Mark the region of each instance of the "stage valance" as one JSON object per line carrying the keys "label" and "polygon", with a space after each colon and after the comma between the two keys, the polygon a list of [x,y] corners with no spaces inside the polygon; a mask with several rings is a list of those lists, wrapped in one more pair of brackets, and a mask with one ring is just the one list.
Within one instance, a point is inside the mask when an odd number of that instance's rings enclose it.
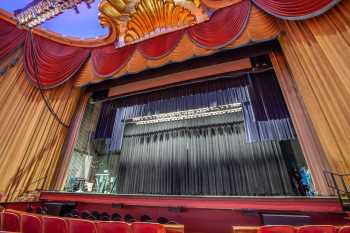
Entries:
{"label": "stage valance", "polygon": [[[136,73],[149,68],[155,68],[173,62],[180,62],[196,56],[205,56],[216,52],[223,48],[230,49],[250,43],[269,40],[274,38],[280,33],[276,22],[272,16],[268,16],[259,9],[252,5],[250,0],[203,0],[202,3],[215,10],[208,22],[198,24],[192,27],[146,40],[131,46],[117,49],[114,44],[92,49],[92,57],[88,64],[88,69],[93,70],[95,75],[86,80],[78,79],[75,84],[79,86],[102,81],[107,77],[115,78],[130,73]],[[65,42],[60,43],[34,34],[32,45],[27,32],[19,29],[9,22],[0,20],[0,60],[24,43],[25,63],[26,70],[31,82],[36,83],[33,66],[33,56],[38,64],[39,79],[43,88],[51,88],[63,83],[79,71],[82,65],[88,58],[90,49],[80,47],[70,46]],[[290,19],[304,19],[322,13],[336,4],[339,0],[314,0],[306,2],[299,0],[278,1],[274,0],[251,0],[260,8],[278,17]]]}
{"label": "stage valance", "polygon": [[6,21],[0,20],[0,61],[12,52],[17,48],[22,45],[25,39],[25,32],[21,30],[18,30],[15,26],[10,23]]}
{"label": "stage valance", "polygon": [[[63,83],[78,72],[82,65],[88,57],[90,52],[88,49],[73,47],[59,44],[37,36],[32,37],[28,34],[26,38],[24,47],[25,65],[28,78],[34,83],[37,84],[37,78],[40,82],[40,85],[44,88],[54,87]],[[35,68],[36,64],[38,68],[37,74]]]}
{"label": "stage valance", "polygon": [[336,4],[342,0],[339,0],[291,0],[252,0],[256,5],[265,11],[279,18],[290,20],[297,20],[306,19],[317,16],[323,13],[328,10]]}
{"label": "stage valance", "polygon": [[207,48],[219,48],[223,47],[238,37],[244,29],[249,17],[250,3],[249,1],[242,1],[241,3],[228,7],[219,10],[215,12],[209,21],[196,25],[188,29],[188,32],[190,36],[199,46]]}

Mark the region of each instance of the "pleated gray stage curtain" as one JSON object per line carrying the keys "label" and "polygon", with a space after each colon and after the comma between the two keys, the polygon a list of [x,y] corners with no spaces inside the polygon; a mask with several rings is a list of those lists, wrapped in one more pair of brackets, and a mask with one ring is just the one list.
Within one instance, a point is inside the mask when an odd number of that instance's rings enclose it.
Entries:
{"label": "pleated gray stage curtain", "polygon": [[280,145],[277,141],[270,141],[255,143],[247,143],[243,121],[243,116],[241,112],[212,117],[144,125],[126,124],[118,174],[118,193],[135,194],[197,195],[295,195],[287,169],[285,159],[282,153]]}

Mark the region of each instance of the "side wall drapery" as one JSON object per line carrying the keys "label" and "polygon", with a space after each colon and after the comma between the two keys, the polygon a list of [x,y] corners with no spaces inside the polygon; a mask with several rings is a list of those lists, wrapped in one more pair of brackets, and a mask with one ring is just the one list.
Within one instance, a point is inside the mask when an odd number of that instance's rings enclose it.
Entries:
{"label": "side wall drapery", "polygon": [[[17,64],[0,76],[0,153],[0,192],[4,193],[4,200],[8,201],[13,200],[24,192],[39,189],[49,189],[54,179],[54,175],[64,142],[67,131],[67,129],[56,121],[46,106],[44,101],[41,96],[39,90],[30,83],[25,77],[24,60],[21,48],[14,54],[3,61],[0,66],[4,66],[11,61],[17,56]],[[49,100],[54,110],[65,124],[69,124],[76,107],[80,94],[80,90],[74,87],[70,81],[65,84],[53,90],[43,92]]]}
{"label": "side wall drapery", "polygon": [[297,88],[303,100],[332,170],[341,173],[350,171],[350,139],[349,135],[350,123],[350,68],[349,64],[350,50],[350,1],[343,1],[333,9],[320,17],[301,22],[291,22],[285,21],[281,22],[281,27],[286,33],[281,39],[281,45],[294,79]]}

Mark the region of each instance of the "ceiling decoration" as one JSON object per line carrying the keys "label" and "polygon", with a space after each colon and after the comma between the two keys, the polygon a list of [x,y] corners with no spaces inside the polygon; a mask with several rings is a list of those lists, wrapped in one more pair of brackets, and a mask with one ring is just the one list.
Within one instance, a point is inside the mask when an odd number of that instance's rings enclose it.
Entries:
{"label": "ceiling decoration", "polygon": [[115,40],[115,47],[121,47],[138,42],[164,34],[185,28],[209,20],[208,12],[205,9],[201,7],[199,0],[101,0],[99,8],[100,12],[99,19],[102,26],[107,27],[112,31],[113,29],[119,33]]}
{"label": "ceiling decoration", "polygon": [[[77,45],[70,40],[64,41],[64,38],[45,36],[39,33],[39,28],[33,29],[33,43],[28,43],[28,31],[18,29],[13,19],[0,13],[0,55],[0,60],[22,46],[25,54],[26,72],[30,79],[32,75],[32,59],[33,53],[38,61],[39,78],[43,88],[52,88],[68,80],[78,72],[87,73],[86,77],[76,80],[76,85],[84,85],[100,82],[108,78],[114,78],[175,62],[180,62],[196,56],[205,56],[226,49],[230,49],[275,38],[278,34],[279,28],[276,20],[272,15],[279,17],[286,16],[290,19],[302,19],[319,15],[329,9],[341,0],[310,0],[315,4],[301,4],[302,0],[287,0],[283,2],[276,0],[201,0],[199,5],[190,0],[152,0],[140,4],[141,0],[102,0],[107,5],[101,16],[106,26],[117,25],[117,27],[112,27],[116,40],[103,39],[111,42],[99,47],[95,40],[94,46],[83,44],[81,40]],[[116,48],[115,42],[124,41],[128,31],[137,27],[128,27],[128,22],[132,22],[133,16],[137,12],[145,12],[144,20],[155,22],[158,27],[146,27],[146,22],[138,23],[142,29],[137,36],[130,39],[136,39],[122,48]],[[202,12],[207,12],[205,2],[237,2],[234,4],[217,10],[210,15],[210,20],[204,22],[207,15]],[[189,12],[196,17],[196,25],[182,29],[183,25],[194,23],[190,20],[179,20],[180,12]],[[173,26],[173,17],[182,23],[176,25],[177,30],[167,33]],[[153,9],[162,9],[166,6],[173,7],[174,11],[161,11]],[[153,11],[137,10],[147,4],[147,8]],[[172,13],[167,16],[159,16],[165,12]],[[163,25],[158,19],[167,19]],[[156,30],[166,24],[165,30]],[[153,4],[159,4],[163,2],[163,8]],[[184,19],[191,16],[188,14],[183,14]],[[295,8],[286,7],[287,5],[297,7]],[[183,7],[176,10],[176,6]]]}
{"label": "ceiling decoration", "polygon": [[184,27],[190,26],[196,24],[196,16],[191,13],[191,11],[184,7],[179,5],[175,5],[174,1],[172,0],[165,1],[161,0],[142,0],[136,5],[135,9],[136,11],[130,15],[130,20],[128,20],[126,33],[124,39],[125,43],[129,43],[146,38],[150,35],[168,31],[172,31],[180,29]]}
{"label": "ceiling decoration", "polygon": [[56,16],[60,14],[64,11],[70,9],[75,9],[76,13],[79,13],[78,5],[84,2],[90,7],[90,4],[94,2],[94,0],[34,0],[23,8],[15,11],[15,16],[18,24],[25,27],[31,28],[35,27]]}

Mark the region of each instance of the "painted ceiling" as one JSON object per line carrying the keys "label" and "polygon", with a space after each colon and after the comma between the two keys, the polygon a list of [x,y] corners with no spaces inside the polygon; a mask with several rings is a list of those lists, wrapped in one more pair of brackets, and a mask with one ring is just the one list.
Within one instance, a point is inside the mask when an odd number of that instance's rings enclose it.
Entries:
{"label": "painted ceiling", "polygon": [[[66,11],[60,15],[49,20],[40,26],[43,28],[60,34],[64,36],[74,37],[78,37],[82,39],[101,37],[105,36],[109,33],[107,28],[102,28],[99,22],[98,17],[98,8],[99,0],[95,0],[90,9],[84,4],[79,5],[79,15],[73,9]],[[12,13],[16,10],[24,7],[33,0],[18,0],[10,1],[0,1],[0,8]]]}

